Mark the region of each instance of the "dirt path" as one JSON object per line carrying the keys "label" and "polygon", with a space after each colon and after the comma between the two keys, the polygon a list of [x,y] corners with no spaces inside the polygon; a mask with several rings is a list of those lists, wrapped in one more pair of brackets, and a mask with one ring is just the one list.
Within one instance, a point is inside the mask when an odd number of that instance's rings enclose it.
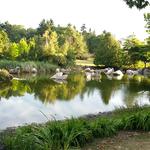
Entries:
{"label": "dirt path", "polygon": [[150,132],[144,133],[146,132],[128,132],[122,131],[124,132],[119,132],[119,134],[111,138],[100,139],[96,139],[93,143],[87,145],[81,150],[150,150]]}

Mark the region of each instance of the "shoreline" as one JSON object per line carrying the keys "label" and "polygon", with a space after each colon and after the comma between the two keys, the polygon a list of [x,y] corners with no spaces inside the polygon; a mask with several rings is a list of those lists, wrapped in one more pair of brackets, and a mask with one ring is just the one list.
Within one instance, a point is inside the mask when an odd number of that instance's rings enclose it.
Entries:
{"label": "shoreline", "polygon": [[[79,118],[74,118],[61,121],[45,122],[47,123],[39,124],[32,124],[20,127],[21,126],[14,128],[8,128],[2,132],[0,132],[0,150],[7,150],[5,149],[8,145],[9,148],[17,145],[22,147],[21,143],[18,143],[11,145],[11,143],[7,143],[7,140],[11,140],[12,143],[14,139],[17,142],[16,140],[20,137],[26,140],[28,140],[28,137],[34,135],[35,131],[35,135],[41,132],[45,133],[44,131],[50,130],[51,131],[53,136],[57,136],[57,134],[60,134],[64,130],[69,131],[70,129],[74,132],[76,133],[76,130],[73,129],[77,129],[77,132],[81,132],[84,128],[86,132],[82,132],[83,136],[89,132],[89,129],[92,135],[89,138],[89,140],[93,140],[91,142],[95,139],[97,138],[101,138],[102,139],[106,137],[110,137],[115,135],[122,131],[142,131],[149,132],[150,127],[148,121],[149,119],[144,121],[142,118],[149,118],[150,116],[150,111],[149,113],[150,106],[145,105],[147,106],[140,107],[136,106],[132,108],[126,108],[128,109],[123,108],[119,109],[118,110],[106,113],[99,113],[95,115],[86,115]],[[136,122],[141,124],[140,125],[136,124],[134,125],[136,126],[132,126],[134,122],[134,120],[139,122]],[[56,128],[61,129],[56,132],[54,131],[56,126]],[[89,143],[88,140],[83,144],[83,146]],[[26,135],[24,138],[24,134],[27,135],[25,134],[29,135],[26,138]],[[131,117],[132,118],[134,118],[132,123]],[[99,131],[97,135],[97,132],[94,131]],[[61,135],[64,136],[66,135]]]}
{"label": "shoreline", "polygon": [[0,129],[0,133],[2,133],[6,131],[7,132],[13,132],[18,128],[26,126],[33,126],[31,125],[41,126],[45,125],[50,122],[56,122],[54,121],[65,122],[67,120],[75,119],[76,120],[78,119],[93,120],[100,117],[109,117],[113,116],[112,117],[116,115],[118,115],[118,113],[130,112],[138,110],[142,111],[141,110],[150,108],[150,105],[146,105],[144,106],[135,106],[131,108],[120,108],[112,111],[104,112],[100,112],[93,114],[87,114],[77,117],[78,118],[73,117],[67,118],[63,120],[50,120],[46,122],[40,123],[38,123],[34,122],[30,124],[26,124],[17,126],[7,127],[4,129]]}

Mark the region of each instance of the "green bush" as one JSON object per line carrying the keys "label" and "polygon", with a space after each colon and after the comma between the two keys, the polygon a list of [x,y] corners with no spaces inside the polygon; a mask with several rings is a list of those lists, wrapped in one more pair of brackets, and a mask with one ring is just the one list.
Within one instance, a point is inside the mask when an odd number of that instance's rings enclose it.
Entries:
{"label": "green bush", "polygon": [[0,69],[0,81],[7,81],[12,79],[13,78],[12,75],[10,75],[8,71],[4,69]]}

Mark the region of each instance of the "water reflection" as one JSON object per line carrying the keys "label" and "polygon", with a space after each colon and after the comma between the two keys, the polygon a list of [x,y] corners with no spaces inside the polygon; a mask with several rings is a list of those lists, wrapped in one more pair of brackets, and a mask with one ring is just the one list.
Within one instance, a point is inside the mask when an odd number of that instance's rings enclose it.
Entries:
{"label": "water reflection", "polygon": [[109,79],[105,76],[101,76],[101,80],[93,80],[86,82],[84,74],[80,73],[71,74],[66,82],[62,84],[57,83],[51,80],[47,76],[29,77],[25,80],[13,80],[10,82],[4,83],[0,83],[0,128],[4,128],[10,126],[14,126],[21,125],[25,123],[40,122],[46,121],[46,119],[41,112],[42,112],[49,117],[54,116],[58,119],[62,119],[73,116],[76,117],[87,114],[91,113],[95,113],[114,110],[117,107],[131,107],[135,104],[143,105],[146,104],[150,105],[150,100],[149,102],[150,94],[150,78],[145,78],[142,76],[133,76],[135,77],[128,76],[124,76],[121,80],[113,79]]}

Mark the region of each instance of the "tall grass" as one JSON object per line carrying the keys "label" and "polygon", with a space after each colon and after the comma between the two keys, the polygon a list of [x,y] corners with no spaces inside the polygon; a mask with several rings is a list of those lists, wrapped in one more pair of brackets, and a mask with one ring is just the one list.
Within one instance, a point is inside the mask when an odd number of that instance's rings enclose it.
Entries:
{"label": "tall grass", "polygon": [[29,68],[30,71],[32,68],[36,68],[38,71],[39,72],[51,72],[55,70],[58,66],[53,64],[49,62],[32,61],[21,62],[17,61],[5,60],[0,60],[0,68],[11,69],[15,69],[13,68],[20,67],[21,69],[22,70],[26,70],[24,69]]}
{"label": "tall grass", "polygon": [[137,109],[136,112],[132,111],[129,113],[125,112],[123,116],[122,115],[115,117],[102,117],[95,119],[90,120],[86,119],[74,119],[63,121],[59,121],[49,122],[43,125],[31,125],[23,127],[17,128],[15,134],[13,134],[7,135],[3,140],[5,145],[7,149],[16,150],[65,150],[79,148],[83,146],[87,143],[92,141],[95,138],[100,138],[107,137],[111,136],[115,134],[120,130],[135,130],[150,131],[150,113],[148,109],[144,110],[145,109]]}

